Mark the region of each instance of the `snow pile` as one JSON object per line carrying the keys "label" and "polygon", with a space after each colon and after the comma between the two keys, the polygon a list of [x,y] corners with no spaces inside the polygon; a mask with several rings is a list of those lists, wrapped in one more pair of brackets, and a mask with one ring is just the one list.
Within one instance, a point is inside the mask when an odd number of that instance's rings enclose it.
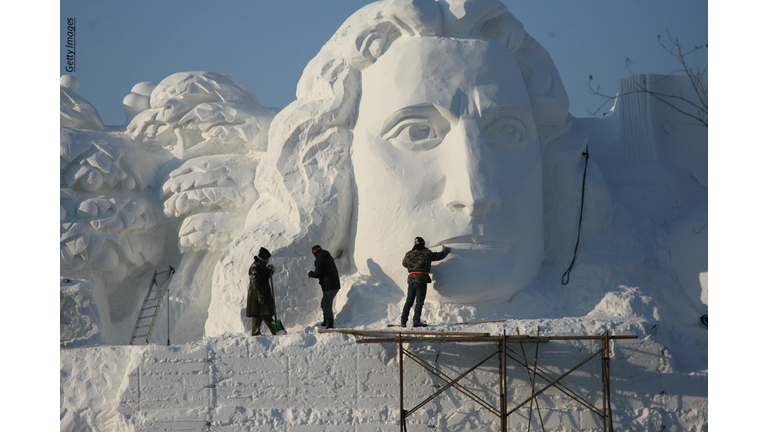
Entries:
{"label": "snow pile", "polygon": [[69,279],[63,279],[61,284],[60,297],[60,319],[61,327],[60,338],[62,347],[86,346],[100,344],[102,340],[102,334],[109,331],[102,326],[111,324],[108,319],[103,324],[98,310],[108,310],[107,302],[103,292],[94,288],[94,284],[89,281],[73,281]]}
{"label": "snow pile", "polygon": [[[646,94],[601,120],[572,118],[557,70],[548,55],[499,1],[409,1],[387,0],[366,6],[346,21],[306,68],[297,88],[297,100],[281,111],[260,107],[254,93],[231,77],[210,72],[178,72],[158,83],[138,83],[123,101],[128,123],[106,128],[90,104],[77,95],[77,80],[61,78],[61,347],[61,429],[158,430],[217,428],[232,430],[379,430],[398,427],[397,352],[387,345],[356,345],[350,336],[317,334],[311,324],[319,320],[320,289],[306,274],[312,267],[311,246],[318,243],[335,255],[343,283],[335,305],[337,326],[379,329],[399,319],[407,276],[400,262],[416,235],[426,238],[429,247],[451,246],[452,255],[435,266],[423,317],[441,330],[468,331],[457,322],[496,319],[505,321],[470,327],[473,332],[558,335],[638,334],[639,340],[612,343],[613,422],[628,430],[701,430],[707,427],[707,332],[697,318],[706,312],[707,185],[707,134],[685,124],[671,132],[658,126],[675,115]],[[248,268],[260,246],[271,250],[279,317],[289,329],[288,336],[254,338],[244,335],[250,324],[244,315]],[[452,389],[413,417],[410,424],[442,430],[496,429],[498,420]],[[176,268],[170,287],[170,308],[160,310],[152,340],[164,344],[167,334],[174,346],[118,347],[128,342],[153,269]],[[537,420],[549,430],[601,430],[602,425],[588,409],[549,389],[539,401],[545,415]],[[482,347],[452,344],[413,346],[433,363],[458,373],[484,356]],[[587,343],[540,345],[542,366],[555,376],[572,368],[577,357],[595,347]],[[444,382],[412,367],[405,395],[412,405]],[[574,373],[572,384],[593,397],[600,393],[599,365]],[[498,365],[488,363],[471,379],[490,398],[498,385]],[[518,368],[510,378],[510,397],[519,401],[531,393],[527,375]],[[582,180],[585,187],[578,254],[567,285],[561,284],[574,252],[582,206]],[[666,80],[664,91],[686,91],[683,78]],[[529,419],[516,413],[510,424],[523,427]]]}

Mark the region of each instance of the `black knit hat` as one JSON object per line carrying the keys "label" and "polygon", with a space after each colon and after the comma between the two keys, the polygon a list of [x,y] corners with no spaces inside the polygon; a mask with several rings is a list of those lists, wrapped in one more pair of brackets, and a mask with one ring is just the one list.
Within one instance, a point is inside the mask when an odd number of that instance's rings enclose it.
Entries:
{"label": "black knit hat", "polygon": [[264,260],[268,260],[271,256],[271,254],[266,248],[262,247],[259,250],[258,257]]}
{"label": "black knit hat", "polygon": [[414,241],[414,245],[418,245],[425,246],[425,241],[423,238],[419,237],[415,237]]}
{"label": "black knit hat", "polygon": [[316,245],[312,247],[312,253],[314,254],[318,251],[322,249],[320,245]]}

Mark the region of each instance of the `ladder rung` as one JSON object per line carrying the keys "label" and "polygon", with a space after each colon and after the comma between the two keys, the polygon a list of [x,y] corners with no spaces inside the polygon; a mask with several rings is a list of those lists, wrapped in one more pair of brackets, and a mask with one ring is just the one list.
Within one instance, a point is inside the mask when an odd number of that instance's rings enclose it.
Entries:
{"label": "ladder rung", "polygon": [[138,335],[133,338],[133,339],[137,339],[146,337],[150,336],[147,334],[143,334],[145,335]]}
{"label": "ladder rung", "polygon": [[136,326],[135,329],[137,329],[151,327],[151,324],[149,325]]}

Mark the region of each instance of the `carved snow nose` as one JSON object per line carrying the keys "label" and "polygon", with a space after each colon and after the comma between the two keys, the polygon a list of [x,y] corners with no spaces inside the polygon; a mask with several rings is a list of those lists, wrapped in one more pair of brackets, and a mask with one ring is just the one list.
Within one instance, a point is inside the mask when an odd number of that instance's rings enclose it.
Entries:
{"label": "carved snow nose", "polygon": [[444,139],[450,150],[446,163],[446,186],[443,198],[446,205],[450,210],[464,214],[472,218],[479,218],[484,216],[492,209],[500,205],[501,201],[496,188],[492,181],[492,167],[485,154],[487,150],[483,135],[479,128],[477,121],[461,120]]}

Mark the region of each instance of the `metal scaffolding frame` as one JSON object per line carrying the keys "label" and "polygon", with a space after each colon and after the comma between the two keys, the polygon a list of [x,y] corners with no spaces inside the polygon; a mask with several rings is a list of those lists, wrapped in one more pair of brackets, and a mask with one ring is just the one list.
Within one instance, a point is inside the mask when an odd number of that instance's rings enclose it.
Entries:
{"label": "metal scaffolding frame", "polygon": [[[529,413],[528,427],[530,431],[534,403],[543,431],[544,425],[537,397],[548,389],[554,388],[585,407],[602,419],[604,432],[613,431],[610,397],[610,341],[621,339],[636,339],[637,335],[611,335],[609,331],[599,336],[581,335],[556,336],[506,335],[506,329],[502,335],[491,335],[487,333],[455,332],[425,332],[354,330],[328,330],[322,332],[335,332],[365,336],[356,343],[398,343],[400,417],[400,431],[407,431],[407,418],[452,387],[500,419],[500,431],[507,432],[507,420],[510,415],[527,405],[531,406]],[[497,345],[496,349],[480,361],[456,377],[447,375],[417,356],[414,352],[404,347],[404,343],[445,343],[448,342],[477,343],[493,343]],[[601,342],[599,349],[589,354],[575,366],[555,378],[538,366],[539,345],[553,341],[586,341],[595,340]],[[410,409],[404,407],[404,361],[406,357],[447,384]],[[601,356],[602,402],[602,410],[561,382],[565,378],[597,356]],[[463,378],[496,356],[499,362],[499,406],[496,407],[459,383]],[[508,410],[507,389],[508,360],[526,369],[531,387],[531,395],[523,401]],[[533,362],[526,355],[523,343],[536,345]],[[507,348],[507,343],[521,343],[521,354]],[[546,385],[537,391],[536,386],[536,379],[546,381]],[[388,337],[369,337],[383,334]]]}

